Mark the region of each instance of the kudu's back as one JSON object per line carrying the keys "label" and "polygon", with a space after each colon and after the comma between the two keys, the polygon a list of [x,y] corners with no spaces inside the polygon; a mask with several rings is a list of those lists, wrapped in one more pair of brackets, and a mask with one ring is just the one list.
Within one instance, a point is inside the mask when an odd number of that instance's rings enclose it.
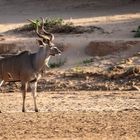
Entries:
{"label": "kudu's back", "polygon": [[18,81],[25,82],[33,80],[32,77],[32,76],[34,73],[34,71],[32,63],[32,55],[28,54],[30,53],[26,51],[27,52],[24,52],[18,55],[12,56],[10,56],[6,58],[0,60],[0,79],[4,80],[5,81]]}

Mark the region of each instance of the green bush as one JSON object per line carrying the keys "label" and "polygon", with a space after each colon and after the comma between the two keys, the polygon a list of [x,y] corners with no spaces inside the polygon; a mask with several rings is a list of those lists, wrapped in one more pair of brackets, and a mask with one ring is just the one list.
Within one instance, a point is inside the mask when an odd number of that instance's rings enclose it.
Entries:
{"label": "green bush", "polygon": [[140,26],[138,26],[137,29],[132,31],[132,32],[136,32],[135,33],[134,37],[140,37]]}
{"label": "green bush", "polygon": [[62,26],[64,24],[64,20],[62,18],[58,18],[50,19],[47,18],[45,22],[45,28],[47,29],[51,28],[55,26]]}
{"label": "green bush", "polygon": [[93,58],[89,58],[91,59],[87,59],[83,60],[83,64],[87,64],[93,62]]}
{"label": "green bush", "polygon": [[[71,22],[67,22],[66,24],[62,18],[56,18],[50,19],[52,18],[47,18],[45,21],[45,22],[44,26],[47,31],[54,33],[64,33],[71,32],[75,30],[75,28]],[[33,31],[36,27],[37,25],[40,26],[42,21],[38,19],[33,20],[34,23],[30,23],[14,30],[16,33],[17,31],[20,32]]]}
{"label": "green bush", "polygon": [[[47,18],[45,21],[44,26],[45,30],[52,33],[73,33],[80,34],[86,32],[90,33],[95,31],[97,30],[102,33],[105,33],[103,28],[94,26],[74,26],[72,22],[67,22],[66,24],[62,18]],[[32,21],[35,23],[30,23],[19,28],[12,30],[13,31],[17,33],[17,32],[20,33],[26,33],[26,35],[28,31],[28,35],[33,35],[32,33],[34,32],[37,25],[40,26],[42,21],[40,20],[42,19],[36,19]]]}
{"label": "green bush", "polygon": [[59,62],[54,62],[49,64],[49,67],[52,68],[56,68],[64,65],[66,60],[59,60]]}

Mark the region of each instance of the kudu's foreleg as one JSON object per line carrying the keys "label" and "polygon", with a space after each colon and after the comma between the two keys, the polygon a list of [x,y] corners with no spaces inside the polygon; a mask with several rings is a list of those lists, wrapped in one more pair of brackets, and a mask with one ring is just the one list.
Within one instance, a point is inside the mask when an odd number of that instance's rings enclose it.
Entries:
{"label": "kudu's foreleg", "polygon": [[0,88],[4,82],[4,80],[0,80]]}
{"label": "kudu's foreleg", "polygon": [[35,112],[38,112],[37,103],[36,104],[37,92],[37,81],[33,82],[31,82],[30,85],[32,92],[34,102],[34,106]]}
{"label": "kudu's foreleg", "polygon": [[21,86],[23,100],[22,108],[22,112],[25,112],[25,101],[27,89],[28,83],[22,83],[22,88]]}

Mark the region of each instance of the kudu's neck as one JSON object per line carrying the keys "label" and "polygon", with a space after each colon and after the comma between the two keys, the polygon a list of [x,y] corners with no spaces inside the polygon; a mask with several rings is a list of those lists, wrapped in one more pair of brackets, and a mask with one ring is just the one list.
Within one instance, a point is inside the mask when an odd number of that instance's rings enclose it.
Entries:
{"label": "kudu's neck", "polygon": [[49,56],[49,47],[40,47],[37,53],[33,54],[34,56],[33,57],[34,61],[33,65],[36,71],[40,71],[43,67],[45,63],[46,58],[50,57]]}

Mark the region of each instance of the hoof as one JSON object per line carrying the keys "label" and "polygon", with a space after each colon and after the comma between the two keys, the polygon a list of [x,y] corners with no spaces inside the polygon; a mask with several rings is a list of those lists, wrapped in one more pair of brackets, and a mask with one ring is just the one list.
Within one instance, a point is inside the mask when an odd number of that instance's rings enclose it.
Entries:
{"label": "hoof", "polygon": [[24,108],[23,110],[22,108],[22,112],[25,112]]}
{"label": "hoof", "polygon": [[39,112],[38,109],[35,109],[35,112]]}

